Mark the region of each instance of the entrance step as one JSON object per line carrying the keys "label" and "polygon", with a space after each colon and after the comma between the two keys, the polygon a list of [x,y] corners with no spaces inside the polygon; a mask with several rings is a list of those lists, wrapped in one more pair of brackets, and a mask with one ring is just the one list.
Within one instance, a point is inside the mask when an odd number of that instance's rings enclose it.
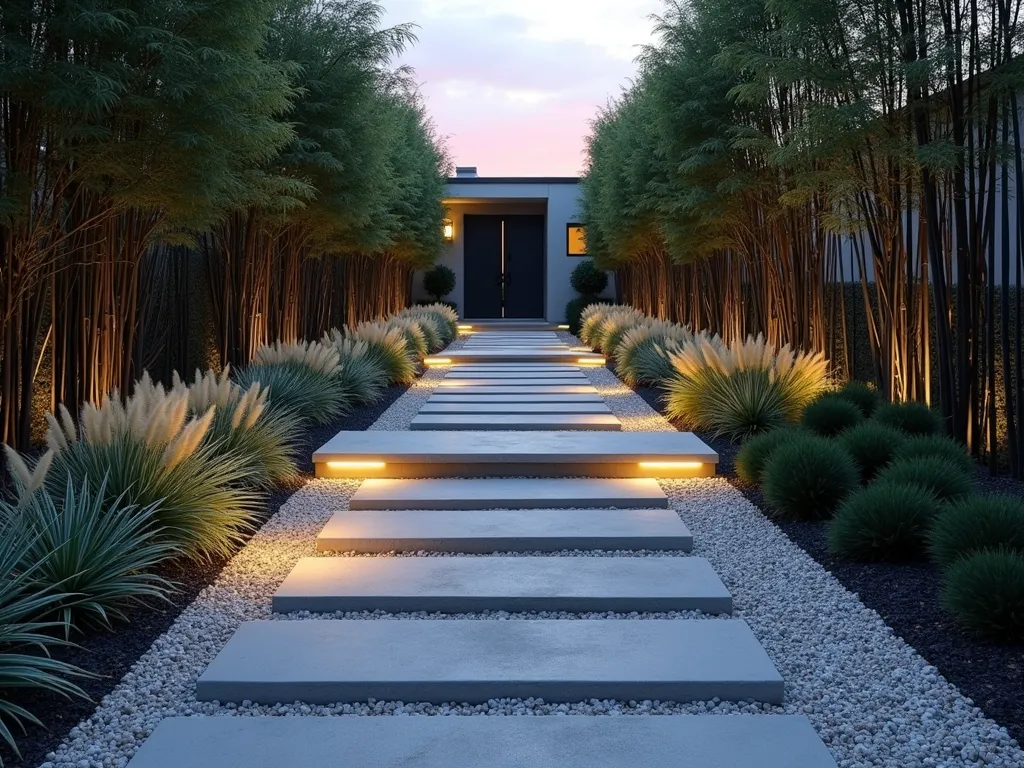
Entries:
{"label": "entrance step", "polygon": [[730,619],[697,620],[536,620],[516,621],[476,620],[364,620],[255,621],[243,623],[197,681],[196,696],[201,701],[274,703],[300,701],[318,703],[365,701],[370,698],[386,701],[483,703],[490,699],[539,697],[549,701],[570,702],[598,699],[684,701],[751,700],[780,704],[783,698],[783,679],[744,621]]}
{"label": "entrance step", "polygon": [[463,322],[473,333],[542,332],[552,332],[564,329],[560,325],[547,322],[545,319],[492,319],[476,320],[468,319]]}
{"label": "entrance step", "polygon": [[556,387],[565,386],[576,387],[583,386],[588,387],[588,391],[595,391],[584,374],[574,376],[564,375],[552,376],[544,374],[534,375],[502,376],[494,376],[450,375],[437,384],[443,390],[452,387],[470,387],[474,388],[483,387]]}
{"label": "entrance step", "polygon": [[604,398],[599,394],[569,395],[486,395],[474,393],[470,394],[455,394],[442,390],[438,390],[429,398],[429,402],[498,403],[605,403]]}
{"label": "entrance step", "polygon": [[660,716],[478,717],[456,716],[410,717],[176,717],[163,720],[129,764],[129,768],[312,768],[338,764],[339,755],[345,755],[345,764],[362,768],[590,768],[655,768],[659,766],[697,768],[836,768],[835,762],[806,717],[790,715],[666,715]]}
{"label": "entrance step", "polygon": [[300,559],[273,597],[273,611],[281,613],[304,611],[327,613],[339,611],[418,611],[456,613],[487,611],[645,612],[694,610],[715,614],[732,613],[732,597],[705,557],[416,557],[406,558],[314,557]]}
{"label": "entrance step", "polygon": [[517,373],[528,372],[549,372],[562,373],[567,372],[578,373],[582,370],[579,366],[567,364],[537,363],[494,363],[492,364],[470,364],[449,366],[449,373],[456,374],[463,372],[489,373],[498,372],[513,372]]}
{"label": "entrance step", "polygon": [[464,349],[444,351],[427,359],[428,364],[449,364],[506,362],[513,363],[555,363],[595,365],[605,365],[605,356],[590,352],[579,352],[568,349],[562,350],[544,349],[540,350]]}
{"label": "entrance step", "polygon": [[[437,431],[410,436],[407,432],[387,431],[342,431],[312,455],[317,475],[331,477],[477,477],[500,476],[547,477],[601,477],[606,478],[703,476],[714,475],[718,455],[691,432],[628,432],[602,433],[587,431],[502,432],[481,430],[455,432]],[[436,402],[452,402],[439,398]]]}
{"label": "entrance step", "polygon": [[605,507],[620,509],[635,508],[667,508],[667,498],[656,480],[647,478],[587,478],[516,478],[373,479],[365,480],[350,501],[350,510],[455,509],[519,509]]}
{"label": "entrance step", "polygon": [[335,513],[317,537],[317,551],[373,553],[433,551],[478,554],[501,552],[552,552],[564,550],[670,550],[691,551],[693,544],[692,534],[675,512],[667,509],[574,509],[459,510],[408,510],[344,511]]}
{"label": "entrance step", "polygon": [[554,414],[550,413],[528,414],[439,414],[422,412],[411,420],[410,427],[411,431],[440,430],[471,431],[484,429],[491,430],[526,431],[560,430],[621,431],[621,423],[617,417],[611,414]]}
{"label": "entrance step", "polygon": [[606,404],[598,402],[590,403],[515,403],[452,403],[438,402],[431,398],[420,409],[419,414],[478,414],[482,413],[501,414],[611,414],[611,410]]}
{"label": "entrance step", "polygon": [[597,394],[596,388],[589,383],[583,384],[555,385],[533,383],[526,385],[503,384],[495,385],[460,384],[441,382],[437,391],[457,395],[479,394],[484,395],[558,395],[581,394]]}

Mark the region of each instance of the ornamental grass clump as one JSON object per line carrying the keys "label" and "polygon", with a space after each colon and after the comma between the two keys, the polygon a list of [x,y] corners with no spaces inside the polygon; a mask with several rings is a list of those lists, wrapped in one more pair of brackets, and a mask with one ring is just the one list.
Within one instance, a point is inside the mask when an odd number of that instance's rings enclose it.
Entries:
{"label": "ornamental grass clump", "polygon": [[778,428],[767,432],[751,436],[744,441],[735,459],[735,467],[737,474],[742,480],[754,484],[761,484],[764,468],[776,449],[787,442],[803,434],[799,429]]}
{"label": "ornamental grass clump", "polygon": [[949,567],[942,593],[943,603],[960,623],[980,635],[1000,642],[1015,643],[1024,642],[1024,557],[1014,552],[987,549],[958,560]]}
{"label": "ornamental grass clump", "polygon": [[648,320],[647,322],[630,328],[624,332],[616,347],[616,372],[627,385],[634,386],[641,384],[655,384],[671,375],[672,366],[664,350],[669,344],[675,352],[684,344],[693,341],[693,335],[688,327],[662,320]]}
{"label": "ornamental grass clump", "polygon": [[234,452],[222,452],[218,443],[205,441],[216,413],[213,406],[200,416],[189,416],[189,394],[181,390],[169,393],[157,386],[140,386],[124,404],[115,396],[106,396],[98,406],[85,405],[78,426],[65,407],[59,407],[59,418],[47,413],[48,430],[46,440],[54,456],[45,478],[46,488],[53,497],[63,494],[69,479],[75,487],[105,488],[104,509],[119,503],[142,509],[157,506],[151,521],[162,539],[192,558],[225,557],[233,553],[253,527],[253,521],[262,508],[259,496],[250,489],[249,461]]}
{"label": "ornamental grass clump", "polygon": [[859,474],[850,456],[831,440],[811,434],[802,433],[776,447],[762,470],[762,488],[765,498],[778,515],[794,519],[817,520],[830,518],[841,502],[859,486]]}
{"label": "ornamental grass clump", "polygon": [[876,478],[878,482],[888,482],[901,485],[912,485],[932,493],[940,502],[951,502],[968,496],[973,490],[973,482],[971,477],[961,472],[955,465],[940,457],[919,457],[910,459],[900,458],[879,472]]}
{"label": "ornamental grass clump", "polygon": [[876,476],[878,472],[892,463],[907,440],[905,434],[891,427],[872,421],[866,421],[851,427],[838,435],[836,439],[839,445],[850,455],[860,472],[862,482],[868,482]]}
{"label": "ornamental grass clump", "polygon": [[1024,556],[1024,501],[1014,497],[998,494],[973,495],[948,506],[935,521],[929,536],[929,553],[932,561],[941,566],[948,567],[960,559],[986,549],[1000,549]]}
{"label": "ornamental grass clump", "polygon": [[836,396],[844,399],[854,404],[865,418],[870,418],[882,401],[881,397],[877,389],[863,382],[852,380],[845,383],[840,389],[835,392]]}
{"label": "ornamental grass clump", "polygon": [[412,355],[415,365],[421,363],[428,354],[430,347],[421,322],[411,317],[399,317],[395,316],[385,321],[385,325],[400,331],[405,336],[408,352]]}
{"label": "ornamental grass clump", "polygon": [[931,435],[938,434],[942,429],[942,418],[924,403],[914,402],[884,403],[878,406],[873,415],[874,420],[900,430],[909,435]]}
{"label": "ornamental grass clump", "polygon": [[614,347],[625,331],[643,322],[645,318],[643,314],[631,307],[619,305],[613,307],[606,313],[590,334],[590,345],[607,356],[612,356],[614,352]]}
{"label": "ornamental grass clump", "polygon": [[388,378],[382,361],[370,353],[370,343],[347,336],[333,328],[329,333],[325,333],[321,343],[333,345],[338,351],[340,360],[338,375],[342,387],[352,398],[355,403],[362,405],[377,401],[382,395],[387,386]]}
{"label": "ornamental grass clump", "polygon": [[[269,388],[253,381],[246,390],[231,380],[229,367],[219,375],[210,370],[204,374],[197,370],[192,383],[186,384],[174,373],[172,390],[187,393],[190,415],[200,415],[214,408],[214,416],[204,441],[223,453],[230,453],[243,461],[248,485],[263,489],[293,482],[298,476],[296,444],[301,432],[301,420],[284,405],[268,409]],[[145,377],[135,388],[149,379]]]}
{"label": "ornamental grass clump", "polygon": [[817,398],[806,406],[801,417],[801,422],[804,427],[815,433],[825,437],[834,437],[846,430],[859,424],[864,418],[860,409],[852,402],[835,394],[827,394]]}
{"label": "ornamental grass clump", "polygon": [[694,428],[707,430],[736,439],[772,429],[797,420],[803,408],[825,388],[826,361],[821,353],[795,353],[787,345],[778,350],[761,336],[728,345],[715,336],[700,333],[670,356],[673,373],[666,383],[666,414],[671,418],[680,420]]}
{"label": "ornamental grass clump", "polygon": [[416,319],[424,319],[429,320],[440,339],[440,349],[448,345],[458,334],[458,314],[452,307],[442,303],[436,303],[428,305],[423,305],[403,310],[396,315],[402,317],[407,316]]}
{"label": "ornamental grass clump", "polygon": [[939,435],[920,435],[910,437],[904,441],[896,455],[901,459],[910,459],[926,457],[936,457],[944,459],[958,467],[959,471],[967,475],[974,475],[975,462],[963,445],[950,438]]}
{"label": "ornamental grass clump", "polygon": [[920,558],[925,552],[928,532],[940,509],[940,504],[930,492],[919,486],[877,481],[869,486],[853,493],[840,506],[828,526],[829,548],[832,553],[848,559],[863,561],[900,561]]}
{"label": "ornamental grass clump", "polygon": [[585,307],[580,314],[580,327],[578,335],[582,343],[593,349],[597,342],[597,333],[606,316],[616,309],[618,305],[599,303],[594,303]]}
{"label": "ornamental grass clump", "polygon": [[398,384],[408,384],[415,380],[418,362],[414,352],[410,349],[406,335],[402,329],[389,326],[381,321],[362,323],[350,334],[345,329],[345,334],[359,341],[364,341],[368,346],[368,355],[379,363],[387,378],[388,382]]}
{"label": "ornamental grass clump", "polygon": [[[47,614],[64,624],[66,637],[72,629],[110,628],[114,619],[127,620],[124,609],[131,604],[165,600],[173,585],[151,572],[155,566],[180,554],[176,545],[160,538],[160,529],[154,524],[160,501],[141,508],[126,504],[122,496],[107,504],[106,480],[92,493],[87,480],[78,491],[69,477],[59,506],[43,488],[29,493],[15,470],[15,483],[24,491],[19,504],[0,501],[0,527],[10,535],[20,536],[28,544],[17,570],[31,573],[31,588],[39,594],[66,594],[47,608]],[[21,460],[8,448],[9,467],[14,468]]]}

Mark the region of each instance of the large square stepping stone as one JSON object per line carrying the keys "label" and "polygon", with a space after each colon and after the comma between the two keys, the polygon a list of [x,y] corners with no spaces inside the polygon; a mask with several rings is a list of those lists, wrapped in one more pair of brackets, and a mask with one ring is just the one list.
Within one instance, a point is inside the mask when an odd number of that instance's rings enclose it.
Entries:
{"label": "large square stepping stone", "polygon": [[244,622],[199,678],[195,694],[200,701],[276,703],[300,701],[319,704],[374,699],[386,701],[482,703],[495,698],[543,698],[548,701],[571,702],[599,699],[680,701],[749,700],[780,704],[783,698],[783,679],[744,621],[728,619],[686,620],[612,620],[293,620],[269,620]]}
{"label": "large square stepping stone", "polygon": [[618,508],[667,508],[667,498],[656,480],[643,478],[622,479],[618,478],[435,478],[431,479],[366,479],[350,500],[350,510],[408,509],[513,509],[605,507]]}
{"label": "large square stepping stone", "polygon": [[617,417],[612,414],[559,414],[545,413],[523,414],[439,414],[422,412],[413,418],[410,424],[411,431],[436,430],[499,430],[522,431],[549,430],[576,430],[621,431],[621,423]]}
{"label": "large square stepping stone", "polygon": [[273,597],[273,611],[281,613],[304,611],[324,613],[359,611],[470,613],[484,611],[649,612],[692,610],[716,614],[732,613],[732,597],[705,557],[427,557],[405,558],[313,557],[300,559]]}
{"label": "large square stepping stone", "polygon": [[806,718],[788,715],[678,715],[645,717],[563,716],[472,717],[462,716],[388,717],[176,717],[163,720],[131,761],[128,768],[318,768],[342,765],[358,768],[669,768],[837,768],[834,760]]}
{"label": "large square stepping stone", "polygon": [[334,514],[317,537],[317,551],[375,553],[431,551],[481,554],[497,552],[554,552],[562,550],[692,550],[692,534],[676,513],[667,509],[576,509],[483,510],[413,510],[341,511]]}

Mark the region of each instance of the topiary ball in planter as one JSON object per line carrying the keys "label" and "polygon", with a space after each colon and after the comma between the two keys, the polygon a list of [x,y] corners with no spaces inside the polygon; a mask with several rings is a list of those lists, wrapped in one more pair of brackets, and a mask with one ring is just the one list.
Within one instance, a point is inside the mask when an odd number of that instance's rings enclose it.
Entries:
{"label": "topiary ball in planter", "polygon": [[608,287],[608,276],[606,272],[598,268],[591,259],[586,259],[578,264],[571,273],[570,281],[574,290],[585,296],[596,296],[600,294]]}
{"label": "topiary ball in planter", "polygon": [[581,319],[582,312],[589,306],[596,303],[605,303],[595,295],[584,295],[572,299],[567,303],[566,310],[566,322],[569,326],[569,332],[574,335],[578,335],[580,331]]}
{"label": "topiary ball in planter", "polygon": [[940,508],[940,504],[930,492],[918,486],[878,481],[852,495],[844,501],[829,524],[829,548],[832,553],[848,559],[863,561],[891,560],[898,561],[918,558],[925,553],[928,532]]}
{"label": "topiary ball in planter", "polygon": [[935,521],[929,537],[929,551],[932,561],[941,566],[949,566],[958,560],[985,549],[1003,549],[1024,556],[1024,500],[1000,494],[975,495],[958,501],[943,511]]}
{"label": "topiary ball in planter", "polygon": [[850,380],[834,394],[839,397],[847,400],[857,406],[865,418],[870,418],[881,403],[881,397],[878,391],[872,387],[860,381]]}
{"label": "topiary ball in planter", "polygon": [[859,408],[848,400],[833,394],[827,394],[818,398],[806,406],[801,417],[801,422],[803,426],[815,433],[825,437],[834,437],[845,430],[858,424],[863,420],[863,416]]}
{"label": "topiary ball in planter", "polygon": [[975,464],[974,460],[967,451],[964,446],[949,438],[939,435],[920,435],[911,437],[905,441],[898,451],[898,458],[905,459],[910,459],[922,457],[935,457],[942,458],[957,466],[964,474],[973,475]]}
{"label": "topiary ball in planter", "polygon": [[778,428],[747,438],[743,443],[735,459],[735,467],[737,475],[746,482],[757,484],[761,483],[764,467],[774,451],[786,442],[801,434],[800,430],[789,428]]}
{"label": "topiary ball in planter", "polygon": [[448,267],[442,264],[437,264],[425,273],[423,277],[423,286],[425,291],[432,296],[439,302],[447,295],[453,291],[456,285],[456,276],[454,271]]}
{"label": "topiary ball in planter", "polygon": [[844,450],[831,440],[810,434],[799,434],[773,450],[762,472],[763,484],[762,489],[766,499],[778,514],[795,519],[829,519],[844,498],[859,486],[859,473],[851,458]]}
{"label": "topiary ball in planter", "polygon": [[873,418],[877,421],[900,430],[910,435],[931,435],[938,434],[942,429],[942,418],[925,404],[917,402],[907,402],[905,403],[884,403],[876,409]]}
{"label": "topiary ball in planter", "polygon": [[901,446],[907,441],[907,437],[901,432],[891,427],[871,421],[867,421],[845,430],[837,437],[837,441],[852,458],[859,469],[862,481],[867,483],[883,468],[887,466],[895,459]]}
{"label": "topiary ball in planter", "polygon": [[942,594],[944,604],[962,624],[977,633],[1000,642],[1014,643],[1024,641],[1024,557],[1011,552],[998,550],[985,550],[956,561],[946,573],[946,581]]}
{"label": "topiary ball in planter", "polygon": [[888,482],[905,485],[914,485],[930,492],[941,502],[951,502],[968,496],[973,490],[973,480],[963,473],[953,464],[939,457],[919,457],[908,459],[898,459],[889,466],[879,472],[876,479],[877,482]]}

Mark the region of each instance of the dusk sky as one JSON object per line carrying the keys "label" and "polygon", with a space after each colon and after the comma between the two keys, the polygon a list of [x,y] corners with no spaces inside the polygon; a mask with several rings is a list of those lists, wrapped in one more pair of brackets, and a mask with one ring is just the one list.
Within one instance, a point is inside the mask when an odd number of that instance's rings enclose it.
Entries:
{"label": "dusk sky", "polygon": [[620,92],[637,70],[634,60],[643,44],[651,42],[651,14],[663,11],[662,0],[380,0],[387,9],[386,26],[407,21],[417,22],[419,42],[400,61],[414,66],[429,109],[440,134],[445,135],[457,165],[477,165],[481,176],[553,175],[574,177],[582,170],[584,139],[598,107]]}

